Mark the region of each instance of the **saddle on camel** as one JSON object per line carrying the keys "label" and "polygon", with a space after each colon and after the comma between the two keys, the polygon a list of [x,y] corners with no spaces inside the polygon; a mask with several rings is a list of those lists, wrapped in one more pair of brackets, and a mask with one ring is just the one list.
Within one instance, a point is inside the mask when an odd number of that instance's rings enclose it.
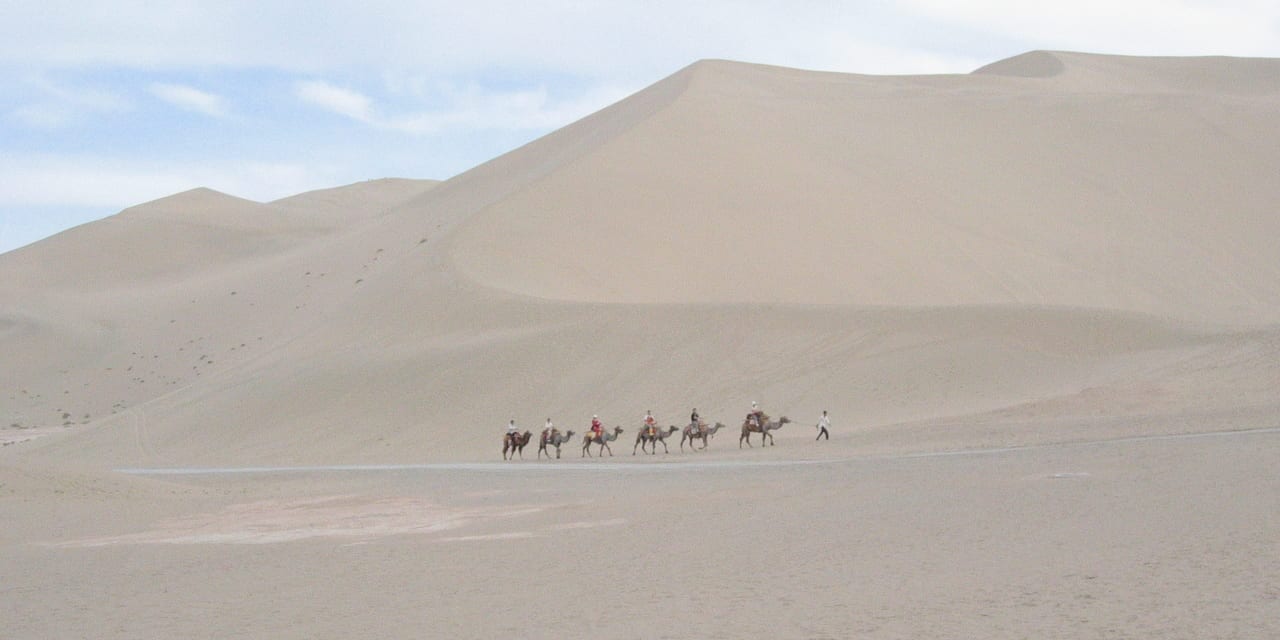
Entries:
{"label": "saddle on camel", "polygon": [[656,420],[648,410],[643,421],[643,436],[649,438],[657,438],[659,431]]}
{"label": "saddle on camel", "polygon": [[769,416],[762,411],[758,406],[756,402],[752,402],[752,408],[745,418],[743,426],[752,431],[761,431],[763,427],[769,420]]}

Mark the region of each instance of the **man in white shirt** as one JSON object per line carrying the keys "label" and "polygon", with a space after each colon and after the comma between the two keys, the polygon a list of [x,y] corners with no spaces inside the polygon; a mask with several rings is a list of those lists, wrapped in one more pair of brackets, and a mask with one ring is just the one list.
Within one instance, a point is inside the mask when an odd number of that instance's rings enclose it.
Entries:
{"label": "man in white shirt", "polygon": [[827,411],[825,409],[822,415],[815,427],[820,430],[815,440],[816,441],[825,436],[829,440],[829,434],[828,427],[830,426],[830,422]]}

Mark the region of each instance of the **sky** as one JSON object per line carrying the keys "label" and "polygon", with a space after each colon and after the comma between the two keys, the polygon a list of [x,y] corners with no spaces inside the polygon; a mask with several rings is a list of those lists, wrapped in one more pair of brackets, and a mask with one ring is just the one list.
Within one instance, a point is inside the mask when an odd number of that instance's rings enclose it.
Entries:
{"label": "sky", "polygon": [[1011,0],[790,1],[704,0],[495,2],[487,0],[242,1],[6,0],[0,7],[0,253],[131,206],[200,186],[261,202],[302,192],[383,177],[446,179],[592,113],[700,59],[718,58],[819,70],[872,74],[966,73],[989,62],[1039,49],[1134,55],[1214,55],[1280,57],[1280,4],[1271,0],[1085,0],[1031,3]]}

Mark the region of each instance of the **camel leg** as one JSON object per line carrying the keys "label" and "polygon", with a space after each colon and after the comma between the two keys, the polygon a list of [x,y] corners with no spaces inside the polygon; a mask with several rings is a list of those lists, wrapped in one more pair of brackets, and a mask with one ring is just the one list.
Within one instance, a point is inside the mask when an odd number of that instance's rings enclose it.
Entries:
{"label": "camel leg", "polygon": [[612,451],[610,446],[606,443],[602,443],[601,451],[599,452],[602,456],[604,449],[608,449],[610,457],[613,457]]}
{"label": "camel leg", "polygon": [[[669,453],[669,449],[666,444],[664,439],[661,441],[664,446],[664,454],[665,454]],[[655,442],[654,449],[655,455],[656,453],[656,444]]]}

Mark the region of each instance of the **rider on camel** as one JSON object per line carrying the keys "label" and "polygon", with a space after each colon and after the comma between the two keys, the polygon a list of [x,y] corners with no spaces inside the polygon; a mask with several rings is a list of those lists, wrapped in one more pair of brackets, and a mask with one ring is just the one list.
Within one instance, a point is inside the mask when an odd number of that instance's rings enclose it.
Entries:
{"label": "rider on camel", "polygon": [[601,437],[603,432],[603,426],[598,417],[598,415],[593,415],[590,428],[593,438],[597,439]]}
{"label": "rider on camel", "polygon": [[548,417],[541,435],[541,442],[545,444],[558,433],[558,429],[555,428],[550,418]]}
{"label": "rider on camel", "polygon": [[690,423],[693,427],[694,433],[699,436],[705,426],[701,421],[697,408],[693,408],[690,418]]}
{"label": "rider on camel", "polygon": [[645,432],[647,436],[652,438],[657,436],[658,427],[656,419],[652,416],[651,411],[647,410],[646,415],[643,420]]}
{"label": "rider on camel", "polygon": [[752,401],[751,406],[751,411],[747,417],[747,422],[759,429],[763,429],[764,421],[764,414],[755,401]]}

